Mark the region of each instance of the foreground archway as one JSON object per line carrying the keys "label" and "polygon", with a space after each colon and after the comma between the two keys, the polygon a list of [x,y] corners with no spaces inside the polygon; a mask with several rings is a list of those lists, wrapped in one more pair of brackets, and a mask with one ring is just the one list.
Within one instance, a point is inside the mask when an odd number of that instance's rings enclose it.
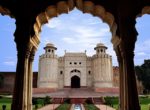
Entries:
{"label": "foreground archway", "polygon": [[[35,46],[29,46],[29,44],[34,44],[37,40],[38,42],[38,32],[44,20],[52,17],[52,15],[55,15],[53,12],[57,11],[60,13],[65,12],[69,9],[62,6],[62,4],[67,5],[64,3],[58,3],[58,1],[51,1],[53,2],[45,1],[31,1],[33,2],[25,1],[17,3],[17,1],[12,2],[10,1],[2,0],[3,5],[10,8],[13,13],[14,11],[14,16],[17,18],[16,23],[17,27],[17,31],[15,33],[18,52],[18,60],[17,71],[16,84],[14,98],[13,105],[14,105],[12,110],[30,110],[30,103],[26,103],[31,101],[31,97],[29,93],[31,92],[30,87],[31,86],[29,81],[32,76],[30,76],[26,73],[32,72],[32,70],[30,69],[32,65],[32,61],[33,57],[32,57],[34,53],[33,48]],[[93,3],[97,5],[100,4],[104,5],[104,6],[108,11],[112,10],[112,12],[115,16],[117,25],[118,25],[117,34],[120,38],[121,44],[120,42],[116,40],[116,43],[113,39],[112,41],[114,41],[114,47],[117,53],[120,70],[120,82],[120,92],[120,109],[123,110],[140,110],[137,94],[136,86],[135,81],[134,62],[133,59],[134,55],[133,52],[137,34],[134,28],[135,20],[135,16],[141,9],[143,7],[150,4],[150,2],[148,1],[140,1],[136,0],[131,2],[130,0],[123,0],[122,2],[106,0],[104,1],[93,1]],[[30,36],[34,36],[33,27],[33,22],[35,21],[35,17],[38,12],[39,14],[39,11],[43,11],[45,7],[50,4],[54,6],[53,10],[49,11],[48,9],[48,12],[50,16],[46,17],[40,17],[36,24],[38,26],[34,26],[35,29],[37,38],[32,37]],[[77,8],[82,9],[84,9],[84,13],[86,9],[87,10],[94,12],[91,9],[97,10],[97,8],[92,8],[92,5],[88,5],[89,7],[85,4],[84,0],[68,0],[69,7],[70,9],[74,7],[74,5],[79,7]],[[107,14],[101,10],[98,11],[98,12]],[[23,80],[20,84],[19,81],[20,79],[24,79]],[[112,31],[115,31],[117,29],[111,28]],[[55,10],[55,7],[59,7],[59,9]],[[103,18],[107,18],[106,16],[102,16]],[[114,27],[114,24],[109,26]],[[11,6],[5,4],[12,4]],[[43,15],[48,14],[44,12]],[[95,16],[98,13],[94,13]],[[113,34],[113,36],[116,36],[116,34]],[[58,14],[56,13],[56,17]],[[34,41],[32,40],[35,39]],[[27,62],[29,61],[30,63]]]}
{"label": "foreground archway", "polygon": [[74,75],[71,79],[71,88],[80,88],[80,78],[79,77],[75,75],[75,77]]}

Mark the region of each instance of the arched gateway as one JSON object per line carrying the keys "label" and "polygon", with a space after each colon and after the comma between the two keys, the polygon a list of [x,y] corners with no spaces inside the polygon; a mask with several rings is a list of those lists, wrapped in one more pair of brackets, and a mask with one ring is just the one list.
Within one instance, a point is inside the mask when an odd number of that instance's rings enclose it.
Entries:
{"label": "arched gateway", "polygon": [[71,79],[71,88],[80,88],[80,77],[79,77],[75,75],[75,77],[74,75]]}
{"label": "arched gateway", "polygon": [[87,57],[86,52],[66,52],[63,57],[62,55],[61,57],[57,56],[55,52],[57,48],[56,48],[54,44],[48,43],[44,49],[45,49],[45,54],[42,54],[39,59],[39,63],[38,82],[38,88],[51,88],[55,89],[70,88],[78,88],[83,87],[94,88],[95,92],[99,88],[105,88],[105,87],[109,88],[113,87],[113,82],[112,77],[113,79],[112,66],[112,57],[108,54],[106,52],[107,47],[103,44],[102,43],[98,43],[95,48],[94,48],[96,52],[92,56],[88,56]]}

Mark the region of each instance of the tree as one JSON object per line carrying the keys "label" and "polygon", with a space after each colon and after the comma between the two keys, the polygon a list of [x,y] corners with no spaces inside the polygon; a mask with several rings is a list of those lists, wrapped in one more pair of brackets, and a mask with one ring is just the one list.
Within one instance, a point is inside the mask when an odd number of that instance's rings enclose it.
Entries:
{"label": "tree", "polygon": [[44,105],[50,104],[51,102],[51,98],[48,96],[47,95],[44,99]]}
{"label": "tree", "polygon": [[38,107],[38,99],[36,98],[32,98],[32,104],[35,105],[35,109],[39,108]]}
{"label": "tree", "polygon": [[142,83],[146,91],[148,91],[146,90],[150,91],[150,59],[148,60],[144,60],[144,64],[140,65],[142,66],[137,66],[136,65],[135,70],[138,80],[142,81]]}
{"label": "tree", "polygon": [[3,75],[1,73],[0,76],[0,88],[2,88],[3,87],[4,79]]}
{"label": "tree", "polygon": [[32,104],[34,105],[38,104],[37,98],[32,98]]}

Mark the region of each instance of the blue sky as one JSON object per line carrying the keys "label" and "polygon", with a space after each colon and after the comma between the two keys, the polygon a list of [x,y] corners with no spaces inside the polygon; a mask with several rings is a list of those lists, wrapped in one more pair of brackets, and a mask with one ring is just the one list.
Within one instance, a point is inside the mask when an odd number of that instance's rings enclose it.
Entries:
{"label": "blue sky", "polygon": [[[43,48],[46,44],[50,42],[54,44],[57,48],[56,54],[59,56],[63,56],[64,54],[64,49],[68,52],[82,52],[87,51],[87,55],[91,56],[95,53],[94,48],[96,44],[100,42],[105,44],[108,48],[107,53],[111,54],[113,59],[113,64],[114,66],[118,65],[115,53],[112,46],[111,41],[110,43],[111,38],[111,34],[109,31],[109,26],[105,23],[102,22],[102,20],[89,14],[84,14],[80,11],[76,9],[75,9],[67,14],[64,14],[60,15],[57,17],[49,20],[48,24],[43,25],[42,27],[42,31],[40,34],[40,38],[41,42],[35,57],[33,68],[34,72],[38,70],[38,61],[39,55],[43,54],[44,52]],[[16,50],[16,46],[14,42],[14,38],[13,34],[15,30],[15,20],[7,16],[1,16],[0,14],[0,51],[2,51],[0,55],[0,71],[15,71],[16,69],[16,64],[17,60],[16,57],[17,53]],[[143,16],[137,19],[137,22],[136,27],[139,34],[138,39],[136,43],[135,54],[135,65],[140,65],[142,64],[144,59],[150,59],[150,31],[147,30],[150,29],[150,16],[146,15]]]}

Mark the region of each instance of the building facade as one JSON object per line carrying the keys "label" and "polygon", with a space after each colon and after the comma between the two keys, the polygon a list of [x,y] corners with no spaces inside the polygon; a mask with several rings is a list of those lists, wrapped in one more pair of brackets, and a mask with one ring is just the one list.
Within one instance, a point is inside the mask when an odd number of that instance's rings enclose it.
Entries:
{"label": "building facade", "polygon": [[[66,52],[64,56],[62,57],[58,57],[54,52],[58,49],[52,44],[47,44],[45,48],[45,54],[41,55],[39,59],[39,71],[37,72],[33,72],[33,88],[50,88],[54,89],[71,88],[78,88],[83,87],[92,88],[96,90],[97,91],[99,91],[95,89],[102,88],[118,88],[120,83],[119,82],[119,75],[120,75],[119,71],[119,67],[115,66],[112,67],[112,60],[111,56],[106,53],[106,51],[107,47],[100,43],[94,48],[96,52],[93,56],[88,56],[87,57],[86,52],[82,53],[72,53]],[[1,83],[0,86],[0,93],[12,93],[13,91],[15,79],[15,72],[0,72]],[[136,82],[139,94],[142,94],[144,88],[141,82],[136,79]]]}
{"label": "building facade", "polygon": [[77,53],[65,52],[64,56],[63,57],[59,57],[54,53],[57,49],[54,45],[49,43],[44,47],[45,51],[45,53],[39,57],[39,63],[38,82],[38,85],[37,83],[38,88],[52,88],[56,89],[63,88],[78,88],[83,87],[96,88],[109,88],[113,87],[113,72],[112,61],[112,57],[108,54],[106,52],[107,47],[103,44],[101,43],[97,44],[95,48],[94,48],[96,52],[93,56],[88,56],[87,57],[86,52],[81,53]]}

